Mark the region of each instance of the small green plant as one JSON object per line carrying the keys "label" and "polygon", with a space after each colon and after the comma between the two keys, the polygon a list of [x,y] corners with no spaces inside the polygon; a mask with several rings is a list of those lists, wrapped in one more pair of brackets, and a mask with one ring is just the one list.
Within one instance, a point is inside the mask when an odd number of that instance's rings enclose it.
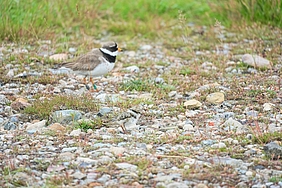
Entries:
{"label": "small green plant", "polygon": [[77,122],[77,125],[75,125],[75,128],[78,128],[84,131],[85,132],[87,132],[88,129],[92,129],[93,127],[93,123],[88,121],[80,121],[82,122]]}
{"label": "small green plant", "polygon": [[185,67],[180,70],[180,74],[186,76],[193,74],[194,74],[194,71],[192,70],[188,67]]}
{"label": "small green plant", "polygon": [[71,183],[71,182],[73,178],[67,173],[69,172],[65,172],[65,174],[63,174],[53,175],[46,179],[46,186],[49,187],[60,187],[64,185],[69,185],[67,184]]}
{"label": "small green plant", "polygon": [[248,91],[247,96],[251,97],[255,97],[263,93],[263,91],[261,90],[256,89],[252,89]]}
{"label": "small green plant", "polygon": [[277,183],[282,181],[282,176],[272,176],[271,178],[270,176],[269,182]]}
{"label": "small green plant", "polygon": [[175,141],[175,143],[181,143],[179,144],[186,142],[184,141],[188,141],[192,139],[193,139],[192,136],[181,135],[178,137],[177,138]]}
{"label": "small green plant", "polygon": [[150,85],[148,80],[144,80],[138,79],[137,80],[133,80],[127,81],[121,84],[120,88],[121,90],[130,91],[146,91],[150,90]]}
{"label": "small green plant", "polygon": [[282,141],[282,132],[275,132],[271,133],[255,134],[252,139],[252,143],[263,144],[270,143],[268,142],[275,141]]}
{"label": "small green plant", "polygon": [[174,86],[167,84],[159,84],[154,82],[150,80],[142,79],[138,79],[136,80],[132,80],[124,82],[120,84],[120,90],[129,91],[144,91],[149,92],[155,94],[157,94],[157,97],[161,97],[164,96],[165,92],[168,92],[174,90],[175,88]]}
{"label": "small green plant", "polygon": [[83,120],[76,123],[75,128],[78,128],[85,132],[87,132],[88,129],[92,129],[101,127],[103,123],[102,122],[101,118],[95,118],[94,120],[88,121]]}

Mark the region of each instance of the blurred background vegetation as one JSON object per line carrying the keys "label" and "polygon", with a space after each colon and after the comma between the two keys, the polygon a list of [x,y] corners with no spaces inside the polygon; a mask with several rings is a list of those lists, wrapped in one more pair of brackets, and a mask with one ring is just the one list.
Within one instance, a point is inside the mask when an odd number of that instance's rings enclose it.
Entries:
{"label": "blurred background vegetation", "polygon": [[51,0],[46,1],[38,0],[0,0],[1,4],[0,9],[0,40],[11,41],[24,40],[28,39],[35,40],[39,38],[44,39],[52,39],[62,35],[66,36],[71,35],[90,35],[98,38],[108,34],[125,36],[130,37],[138,35],[143,37],[152,39],[160,36],[164,31],[168,32],[178,25],[179,22],[184,20],[186,24],[213,26],[217,20],[223,25],[227,27],[237,27],[241,24],[251,24],[257,22],[268,25],[272,27],[282,27],[282,0],[172,0],[136,0],[132,1],[124,0],[63,0],[65,1]]}

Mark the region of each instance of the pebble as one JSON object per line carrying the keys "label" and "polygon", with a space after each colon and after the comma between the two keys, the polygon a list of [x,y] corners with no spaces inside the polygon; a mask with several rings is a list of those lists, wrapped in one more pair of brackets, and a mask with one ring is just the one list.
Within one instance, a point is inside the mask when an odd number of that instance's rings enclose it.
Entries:
{"label": "pebble", "polygon": [[148,51],[152,49],[153,47],[150,45],[144,45],[140,47],[141,50]]}
{"label": "pebble", "polygon": [[198,108],[202,106],[202,103],[197,100],[193,99],[189,100],[184,102],[184,107],[191,109],[193,109]]}
{"label": "pebble", "polygon": [[193,125],[189,124],[184,124],[183,129],[185,131],[194,131],[194,129]]}
{"label": "pebble", "polygon": [[12,102],[10,106],[11,106],[12,109],[17,110],[22,110],[27,107],[32,105],[29,103],[28,102],[26,99],[22,98],[17,98],[16,100]]}
{"label": "pebble", "polygon": [[196,185],[195,188],[208,188],[208,186],[204,184],[200,183]]}
{"label": "pebble", "polygon": [[172,182],[174,183],[170,183],[165,187],[168,188],[188,188],[188,186],[186,184],[177,182]]}
{"label": "pebble", "polygon": [[253,176],[253,172],[251,171],[247,171],[246,174],[246,176],[251,177]]}
{"label": "pebble", "polygon": [[222,125],[222,128],[223,126],[224,130],[229,131],[233,131],[237,133],[237,134],[241,134],[247,131],[248,129],[243,125],[239,122],[233,119],[234,118],[229,118],[229,119],[225,121]]}
{"label": "pebble", "polygon": [[0,94],[0,104],[5,105],[11,101],[7,99],[5,95]]}
{"label": "pebble", "polygon": [[4,124],[4,130],[16,130],[17,128],[16,124],[13,122],[9,121],[5,123]]}
{"label": "pebble", "polygon": [[55,111],[52,115],[53,121],[58,123],[67,124],[73,121],[76,121],[82,118],[82,115],[80,111],[76,110],[62,110],[58,111]]}
{"label": "pebble", "polygon": [[247,64],[248,65],[252,66],[256,68],[271,68],[271,64],[270,61],[264,58],[254,54],[255,55],[248,54],[246,54],[242,56],[242,62]]}
{"label": "pebble", "polygon": [[82,133],[81,129],[77,129],[75,130],[74,130],[70,132],[70,136],[72,136],[77,137],[81,135]]}
{"label": "pebble", "polygon": [[275,106],[275,104],[269,103],[264,103],[263,106],[263,111],[272,111]]}
{"label": "pebble", "polygon": [[117,102],[121,101],[120,95],[118,94],[112,94],[100,93],[102,94],[98,94],[96,97],[96,99],[103,103],[110,102],[116,103]]}
{"label": "pebble", "polygon": [[282,155],[282,147],[280,146],[275,142],[271,142],[267,144],[263,147],[263,149],[269,158],[274,159],[281,159]]}
{"label": "pebble", "polygon": [[163,78],[159,77],[155,78],[155,83],[159,84],[163,84],[165,82]]}
{"label": "pebble", "polygon": [[175,97],[177,95],[177,91],[172,91],[168,93],[168,96],[171,97]]}
{"label": "pebble", "polygon": [[128,66],[130,67],[126,67],[125,70],[132,73],[138,73],[140,70],[138,66]]}
{"label": "pebble", "polygon": [[35,123],[29,123],[26,128],[26,132],[27,131],[32,133],[33,132],[42,132],[43,129],[46,125],[47,120],[43,120]]}
{"label": "pebble", "polygon": [[55,123],[51,125],[47,128],[54,131],[63,132],[67,129],[62,125],[59,123]]}
{"label": "pebble", "polygon": [[68,55],[66,54],[53,54],[55,55],[51,55],[49,58],[50,60],[59,61],[67,60],[68,59]]}
{"label": "pebble", "polygon": [[78,50],[77,49],[72,47],[70,49],[69,47],[69,52],[73,54],[74,53]]}
{"label": "pebble", "polygon": [[96,114],[101,117],[111,112],[113,109],[109,107],[102,107],[98,113]]}
{"label": "pebble", "polygon": [[77,171],[71,175],[73,178],[78,179],[82,179],[86,177],[86,174],[83,173],[79,171]]}
{"label": "pebble", "polygon": [[111,147],[110,150],[110,152],[114,153],[116,156],[119,156],[123,154],[126,150],[125,148],[121,147]]}
{"label": "pebble", "polygon": [[106,182],[110,180],[111,176],[108,174],[103,174],[99,179],[98,177],[97,182],[105,184]]}
{"label": "pebble", "polygon": [[223,102],[224,100],[224,94],[221,92],[217,92],[209,94],[206,98],[206,101],[212,104],[219,104]]}
{"label": "pebble", "polygon": [[133,172],[137,170],[138,167],[135,165],[134,165],[127,163],[116,163],[115,166],[116,164],[117,168],[121,169],[125,169],[130,171],[134,171]]}

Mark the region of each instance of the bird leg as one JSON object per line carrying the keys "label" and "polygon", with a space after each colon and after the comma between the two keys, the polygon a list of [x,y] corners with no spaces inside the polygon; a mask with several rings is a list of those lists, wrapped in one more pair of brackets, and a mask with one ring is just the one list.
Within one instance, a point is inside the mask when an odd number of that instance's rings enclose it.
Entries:
{"label": "bird leg", "polygon": [[120,125],[124,133],[125,134],[129,133],[128,132],[126,129],[124,124],[122,124]]}
{"label": "bird leg", "polygon": [[87,74],[83,79],[83,83],[88,91],[90,89],[88,85],[87,84],[87,79],[86,81]]}
{"label": "bird leg", "polygon": [[94,90],[98,91],[97,87],[94,82],[92,77],[90,77],[90,81],[93,87],[91,87],[91,91],[93,92]]}

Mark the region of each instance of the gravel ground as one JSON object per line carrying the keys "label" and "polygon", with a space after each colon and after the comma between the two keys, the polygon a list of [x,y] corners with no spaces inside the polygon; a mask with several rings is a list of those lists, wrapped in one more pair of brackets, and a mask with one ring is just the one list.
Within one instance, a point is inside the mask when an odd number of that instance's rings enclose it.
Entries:
{"label": "gravel ground", "polygon": [[[110,74],[95,80],[99,91],[91,92],[86,89],[79,76],[49,72],[54,65],[49,59],[57,60],[73,57],[77,51],[76,46],[70,47],[68,53],[56,53],[51,41],[41,41],[34,45],[4,44],[0,49],[1,74],[0,89],[0,187],[160,187],[175,188],[196,187],[200,188],[211,187],[250,187],[257,188],[268,187],[273,188],[282,187],[281,143],[282,129],[281,53],[271,54],[271,61],[263,54],[242,54],[232,55],[234,46],[249,47],[258,41],[244,40],[239,44],[223,42],[214,50],[194,50],[191,57],[184,57],[186,47],[170,47],[162,43],[141,42],[132,50],[127,50],[120,54],[115,68]],[[119,45],[126,46],[126,42]]]}

